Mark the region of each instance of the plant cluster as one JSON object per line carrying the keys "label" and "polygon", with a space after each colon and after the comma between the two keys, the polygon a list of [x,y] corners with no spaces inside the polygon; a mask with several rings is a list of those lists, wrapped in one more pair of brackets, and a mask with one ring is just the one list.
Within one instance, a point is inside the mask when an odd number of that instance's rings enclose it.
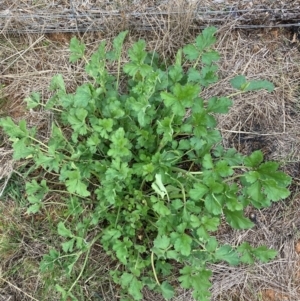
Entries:
{"label": "plant cluster", "polygon": [[[209,299],[210,278],[212,273],[206,264],[222,261],[234,266],[243,263],[251,264],[257,259],[265,262],[275,257],[276,252],[265,247],[252,247],[246,241],[237,247],[219,244],[214,234],[218,229],[223,218],[234,229],[249,229],[254,225],[243,213],[245,207],[250,205],[259,208],[270,206],[271,202],[286,198],[289,194],[290,177],[278,170],[279,164],[275,162],[264,162],[262,151],[256,151],[247,156],[240,155],[235,149],[223,149],[221,142],[221,134],[216,128],[215,114],[227,114],[232,103],[230,97],[237,94],[262,89],[273,90],[273,85],[266,80],[249,81],[243,76],[238,76],[231,80],[231,85],[238,91],[227,97],[201,98],[201,90],[218,81],[216,61],[221,57],[213,48],[216,29],[209,26],[195,40],[178,51],[174,63],[167,66],[155,52],[147,52],[145,40],[138,40],[128,51],[128,62],[122,65],[121,54],[127,32],[122,32],[114,39],[112,50],[108,52],[105,42],[101,43],[98,49],[89,59],[85,57],[85,45],[73,38],[70,45],[70,63],[83,59],[87,61],[85,69],[91,80],[78,86],[74,93],[67,93],[62,75],[54,76],[49,87],[53,96],[44,104],[39,93],[34,93],[26,99],[29,110],[41,106],[55,114],[55,120],[52,124],[51,135],[47,142],[38,140],[36,127],[29,128],[24,120],[16,124],[9,117],[1,119],[0,124],[12,142],[15,160],[27,160],[31,163],[26,184],[26,192],[29,203],[28,213],[35,213],[45,208],[47,196],[56,191],[61,195],[60,201],[66,205],[66,219],[57,224],[57,233],[62,238],[61,249],[51,248],[41,261],[40,268],[43,273],[62,268],[74,281],[70,287],[66,287],[57,279],[56,289],[60,292],[63,300],[79,300],[75,288],[83,274],[94,243],[99,242],[108,254],[120,263],[110,273],[113,280],[119,285],[122,300],[141,300],[144,286],[161,293],[166,300],[172,298],[176,294],[171,280],[177,279],[183,288],[192,289],[194,299],[204,301]],[[83,262],[80,272],[75,274],[74,267],[81,258]],[[114,64],[118,67],[115,75],[109,72],[108,64]]]}

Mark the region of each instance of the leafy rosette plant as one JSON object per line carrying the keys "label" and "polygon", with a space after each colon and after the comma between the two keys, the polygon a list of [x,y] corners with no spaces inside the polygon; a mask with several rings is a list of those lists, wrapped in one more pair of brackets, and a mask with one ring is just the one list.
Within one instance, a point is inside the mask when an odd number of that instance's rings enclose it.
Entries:
{"label": "leafy rosette plant", "polygon": [[[208,27],[194,41],[179,50],[173,64],[169,66],[163,64],[157,53],[147,53],[145,40],[139,40],[128,51],[128,62],[123,64],[121,60],[122,47],[127,32],[120,33],[114,40],[112,50],[108,52],[104,41],[89,59],[84,56],[86,46],[73,37],[70,46],[72,63],[83,58],[87,61],[85,69],[91,80],[78,86],[74,93],[67,93],[62,75],[55,75],[49,86],[54,95],[44,104],[39,94],[34,93],[26,99],[29,110],[41,105],[55,114],[55,120],[52,124],[51,136],[48,141],[41,141],[36,137],[37,128],[29,128],[24,120],[16,124],[9,117],[0,120],[1,126],[12,142],[15,160],[31,160],[31,171],[38,169],[38,175],[31,179],[30,172],[27,178],[26,191],[30,205],[27,212],[34,214],[43,208],[48,195],[55,191],[61,193],[61,202],[67,206],[68,221],[58,222],[57,233],[64,239],[60,249],[51,249],[41,262],[40,269],[45,272],[60,268],[75,280],[71,287],[64,287],[63,282],[57,282],[56,287],[63,299],[79,300],[74,290],[84,272],[93,244],[99,241],[109,256],[120,263],[109,274],[120,287],[122,300],[141,300],[144,286],[159,292],[168,300],[175,295],[171,280],[177,279],[183,288],[193,290],[193,297],[200,301],[209,300],[210,278],[212,274],[207,263],[224,262],[234,266],[243,263],[251,264],[257,259],[265,262],[275,257],[277,253],[263,246],[255,248],[245,242],[237,247],[219,244],[214,234],[220,226],[222,217],[233,229],[247,229],[253,227],[253,223],[242,213],[247,206],[262,208],[289,196],[290,177],[278,170],[279,164],[275,162],[264,162],[262,151],[256,151],[248,156],[241,155],[234,149],[224,149],[221,142],[222,138],[218,130],[215,115],[227,113],[232,104],[229,96],[201,98],[201,90],[218,81],[216,61],[221,57],[212,48],[216,40],[214,27]],[[237,94],[262,89],[273,90],[273,85],[266,80],[248,81],[242,76],[236,76],[231,82]],[[84,258],[80,273],[74,274],[74,268],[80,257]],[[113,74],[109,72],[109,64],[117,65],[117,72]],[[90,233],[95,233],[96,228],[98,233],[91,238]]]}

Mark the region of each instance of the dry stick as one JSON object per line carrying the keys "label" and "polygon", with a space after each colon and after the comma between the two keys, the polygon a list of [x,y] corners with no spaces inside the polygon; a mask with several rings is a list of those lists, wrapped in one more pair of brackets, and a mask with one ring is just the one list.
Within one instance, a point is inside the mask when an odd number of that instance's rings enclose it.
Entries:
{"label": "dry stick", "polygon": [[288,133],[286,132],[281,132],[269,133],[263,134],[265,133],[248,132],[244,131],[236,131],[232,130],[218,129],[221,131],[233,133],[242,134],[247,134],[261,136],[266,136],[283,135]]}
{"label": "dry stick", "polygon": [[[24,77],[28,78],[28,76],[41,75],[41,74],[52,73],[56,71],[54,70],[43,70],[39,71],[29,72],[19,75],[10,74],[0,75],[0,79],[9,78],[14,78],[12,79],[20,78],[24,78]],[[61,71],[57,71],[58,74]]]}
{"label": "dry stick", "polygon": [[[285,91],[285,86],[283,83],[283,93],[282,102],[283,118],[283,130],[285,133],[286,129],[286,121],[285,106],[285,97],[284,99]],[[283,77],[281,74],[281,78],[283,82]]]}
{"label": "dry stick", "polygon": [[30,295],[19,288],[7,280],[1,277],[0,276],[0,280],[2,280],[7,283],[7,284],[11,286],[28,297],[33,300],[38,301],[40,300],[36,299]]}
{"label": "dry stick", "polygon": [[34,42],[26,49],[23,51],[17,53],[20,54],[13,62],[6,67],[7,68],[3,70],[3,74],[7,69],[9,69],[21,56],[22,58],[26,63],[26,61],[23,57],[23,55],[27,52],[32,48],[33,48],[34,45],[38,43],[44,39],[44,36],[42,36],[39,38]]}

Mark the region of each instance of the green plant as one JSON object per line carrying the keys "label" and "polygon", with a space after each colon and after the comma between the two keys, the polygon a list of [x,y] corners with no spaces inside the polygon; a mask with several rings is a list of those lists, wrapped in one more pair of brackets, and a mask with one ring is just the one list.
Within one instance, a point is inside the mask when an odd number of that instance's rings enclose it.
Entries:
{"label": "green plant", "polygon": [[[248,156],[243,156],[232,149],[225,150],[221,144],[221,137],[214,114],[227,113],[232,103],[230,97],[237,94],[260,89],[272,91],[274,87],[270,82],[262,80],[248,82],[244,76],[236,76],[230,83],[239,91],[227,97],[212,97],[207,100],[201,98],[201,89],[218,82],[216,62],[220,55],[213,49],[215,28],[209,27],[198,36],[193,44],[187,45],[178,51],[174,64],[166,67],[160,64],[159,54],[145,52],[145,41],[139,40],[128,51],[129,62],[122,65],[121,58],[122,45],[127,33],[122,31],[114,40],[112,51],[108,52],[104,41],[89,59],[84,56],[85,46],[73,37],[70,46],[72,63],[82,58],[88,61],[85,70],[92,80],[79,86],[74,93],[67,93],[62,76],[56,74],[49,85],[53,95],[46,104],[42,103],[39,93],[33,93],[26,101],[30,110],[41,105],[55,114],[51,135],[46,143],[37,138],[35,128],[28,128],[24,120],[17,125],[9,118],[1,119],[1,126],[12,141],[15,160],[27,159],[32,161],[32,170],[37,169],[39,175],[31,180],[30,175],[26,185],[30,213],[36,213],[44,207],[47,196],[53,192],[61,194],[61,200],[67,207],[65,220],[58,223],[56,232],[63,239],[60,249],[52,249],[44,257],[40,266],[42,273],[58,269],[65,270],[67,275],[75,280],[70,287],[64,287],[62,282],[56,284],[56,289],[62,294],[62,300],[78,298],[73,290],[83,275],[94,243],[99,241],[107,253],[119,262],[118,267],[110,273],[115,282],[119,284],[123,300],[141,300],[144,285],[159,292],[168,300],[175,294],[169,278],[176,274],[174,263],[181,263],[178,279],[183,288],[192,289],[194,298],[203,301],[209,299],[209,293],[211,272],[207,267],[207,263],[224,261],[232,265],[243,263],[253,263],[256,258],[264,262],[276,257],[276,252],[263,246],[255,248],[244,242],[240,246],[220,245],[214,236],[223,216],[231,227],[238,229],[252,228],[253,224],[242,212],[249,205],[259,208],[269,206],[271,202],[286,198],[289,194],[290,177],[278,170],[279,164],[272,162],[264,162],[262,151],[256,151]],[[107,67],[111,62],[117,66],[117,75],[110,74]],[[79,271],[75,267],[79,260],[84,260]]]}

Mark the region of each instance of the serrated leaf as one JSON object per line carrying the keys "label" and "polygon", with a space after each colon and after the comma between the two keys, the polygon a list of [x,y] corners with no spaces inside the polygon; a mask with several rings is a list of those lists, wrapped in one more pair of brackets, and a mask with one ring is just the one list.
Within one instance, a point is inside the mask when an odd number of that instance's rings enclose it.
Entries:
{"label": "serrated leaf", "polygon": [[278,184],[279,185],[284,187],[288,186],[291,182],[291,177],[282,172],[277,170],[279,166],[279,164],[275,162],[273,162],[269,161],[271,162],[266,162],[261,164],[257,170],[257,172],[259,172],[261,178],[264,179],[271,179],[275,180]]}
{"label": "serrated leaf", "polygon": [[220,132],[217,130],[210,130],[208,131],[207,132],[207,136],[205,137],[207,142],[209,145],[213,145],[221,141],[222,139]]}
{"label": "serrated leaf", "polygon": [[35,163],[40,166],[41,166],[46,170],[51,171],[53,170],[58,173],[59,171],[60,164],[62,160],[62,155],[61,157],[58,153],[56,156],[51,156],[49,157],[45,155],[44,154],[43,152],[39,152],[36,156],[35,159]]}
{"label": "serrated leaf", "polygon": [[200,241],[207,241],[210,237],[210,236],[205,227],[204,226],[200,226],[197,230],[196,232]]}
{"label": "serrated leaf", "polygon": [[204,155],[203,159],[202,164],[205,169],[212,169],[214,166],[212,159],[212,156],[208,153]]}
{"label": "serrated leaf", "polygon": [[112,248],[116,253],[116,255],[120,262],[124,264],[125,265],[127,265],[129,252],[128,251],[128,247],[130,247],[130,244],[128,244],[128,241],[122,241],[118,239],[116,241],[115,240]]}
{"label": "serrated leaf", "polygon": [[208,212],[214,215],[218,215],[222,213],[222,206],[220,202],[221,201],[217,199],[220,197],[212,194],[207,194],[209,195],[206,195],[204,203],[206,208]]}
{"label": "serrated leaf", "polygon": [[56,291],[60,293],[61,295],[62,300],[66,300],[69,294],[68,293],[64,288],[57,284],[55,286]]}
{"label": "serrated leaf", "polygon": [[275,180],[269,179],[271,180],[267,180],[263,181],[263,184],[264,192],[267,196],[268,199],[272,201],[279,201],[279,200],[287,198],[290,194],[290,192],[287,188],[279,186],[277,182]]}
{"label": "serrated leaf", "polygon": [[185,85],[181,85],[178,83],[176,83],[173,90],[173,94],[171,94],[167,92],[161,92],[161,96],[164,101],[164,103],[166,107],[170,107],[175,115],[182,116],[184,116],[186,112],[186,108],[188,108],[192,106],[194,100],[198,95],[199,91],[200,93],[200,88],[196,85],[189,84],[189,83]]}
{"label": "serrated leaf", "polygon": [[76,89],[76,92],[74,98],[74,106],[80,108],[86,108],[89,104],[93,98],[93,97],[90,85],[88,84],[83,84]]}
{"label": "serrated leaf", "polygon": [[171,273],[173,268],[172,265],[164,260],[160,260],[156,261],[156,266],[155,264],[156,269],[158,272],[160,274],[165,277],[165,276],[169,276]]}
{"label": "serrated leaf", "polygon": [[76,238],[72,238],[72,239],[67,241],[63,243],[62,244],[62,248],[65,253],[72,252],[74,247],[75,239]]}
{"label": "serrated leaf", "polygon": [[116,241],[116,239],[120,238],[122,235],[121,231],[117,229],[109,229],[107,228],[103,230],[102,240],[105,242],[109,242],[108,241],[112,242]]}
{"label": "serrated leaf", "polygon": [[218,61],[220,58],[220,56],[218,52],[216,51],[211,50],[211,51],[203,53],[202,57],[201,58],[203,64],[207,64],[208,65],[215,61]]}
{"label": "serrated leaf", "polygon": [[229,98],[225,97],[213,97],[208,100],[207,110],[208,112],[219,113],[228,113],[229,110],[232,105],[232,101]]}
{"label": "serrated leaf", "polygon": [[209,231],[215,231],[217,230],[220,223],[220,219],[217,217],[213,217],[203,216],[201,219],[201,221],[204,227]]}
{"label": "serrated leaf", "polygon": [[134,299],[135,300],[141,300],[143,296],[141,292],[143,287],[143,283],[140,281],[133,275],[126,272],[124,272],[120,279],[122,288],[127,290]]}
{"label": "serrated leaf", "polygon": [[70,171],[66,171],[63,173],[63,177],[66,179],[65,183],[69,192],[74,193],[75,193],[81,196],[86,197],[90,195],[90,193],[87,189],[87,185],[82,181],[80,173],[78,170],[74,170]]}
{"label": "serrated leaf", "polygon": [[205,249],[209,252],[214,252],[216,249],[218,245],[218,243],[215,237],[210,237],[205,246]]}
{"label": "serrated leaf", "polygon": [[261,162],[262,164],[263,158],[263,154],[261,150],[256,150],[258,151],[254,151],[250,156],[246,157],[245,156],[244,162],[245,166],[250,167],[256,167],[260,165]]}
{"label": "serrated leaf", "polygon": [[236,151],[236,149],[232,148],[230,149],[228,149],[223,156],[223,158],[227,161],[230,166],[233,166],[242,164],[243,160],[244,160],[243,156]]}
{"label": "serrated leaf", "polygon": [[223,192],[225,186],[224,185],[224,184],[217,182],[215,180],[212,176],[213,171],[209,171],[207,174],[210,176],[204,180],[204,184],[208,186],[211,192],[215,194],[219,194]]}
{"label": "serrated leaf", "polygon": [[252,253],[252,248],[249,244],[248,242],[243,242],[237,249],[237,251],[241,254],[240,258],[241,262],[248,264],[253,264],[254,262],[254,257]]}
{"label": "serrated leaf", "polygon": [[[69,260],[68,264],[65,269],[67,273],[68,276],[71,276],[72,271],[74,266],[77,261],[77,256],[73,256],[73,258]],[[75,300],[73,301],[78,301],[77,297],[76,299],[75,296],[70,292],[68,292],[68,296],[71,297],[72,297],[72,301]]]}
{"label": "serrated leaf", "polygon": [[183,70],[181,66],[182,65],[177,65],[170,67],[170,68],[168,73],[170,77],[173,82],[174,83],[178,82],[182,79],[183,75]]}
{"label": "serrated leaf", "polygon": [[36,203],[32,205],[29,206],[26,212],[28,214],[32,213],[34,214],[40,211],[40,210],[42,206],[42,202],[38,203]]}
{"label": "serrated leaf", "polygon": [[235,229],[248,229],[253,227],[254,225],[248,218],[244,217],[243,211],[231,211],[225,208],[224,211],[225,216],[227,221],[230,225],[232,227]]}
{"label": "serrated leaf", "polygon": [[242,203],[240,203],[236,197],[226,195],[226,207],[231,211],[241,211],[243,208],[244,207]]}
{"label": "serrated leaf", "polygon": [[206,146],[206,141],[203,139],[198,139],[200,138],[193,136],[195,137],[190,138],[190,144],[194,150],[202,150],[203,147]]}
{"label": "serrated leaf", "polygon": [[42,262],[41,260],[40,266],[40,270],[43,272],[51,270],[53,271],[55,261],[59,258],[60,254],[54,249],[50,249],[48,254],[43,255]]}
{"label": "serrated leaf", "polygon": [[262,186],[261,182],[257,181],[249,186],[246,190],[248,195],[257,203],[262,203],[264,199],[264,196],[262,192]]}
{"label": "serrated leaf", "polygon": [[166,216],[171,214],[171,213],[168,207],[166,206],[165,206],[164,202],[159,200],[159,201],[156,202],[153,206],[153,210],[159,214],[159,216]]}
{"label": "serrated leaf", "polygon": [[252,183],[251,184],[257,181],[260,177],[260,176],[259,172],[255,171],[251,171],[249,172],[244,174],[244,177],[248,183]]}
{"label": "serrated leaf", "polygon": [[189,191],[189,194],[192,199],[196,201],[200,200],[209,190],[208,187],[200,183],[196,183],[192,186],[195,187]]}
{"label": "serrated leaf", "polygon": [[205,301],[209,301],[209,295],[210,297],[209,289],[211,286],[211,284],[209,280],[211,276],[212,272],[203,268],[202,269],[194,267],[187,266],[180,270],[180,274],[183,275],[177,278],[181,282],[181,286],[186,289],[193,288],[193,297],[197,300]]}
{"label": "serrated leaf", "polygon": [[201,224],[199,217],[193,214],[191,214],[189,219],[189,223],[192,228],[198,228]]}
{"label": "serrated leaf", "polygon": [[192,44],[189,44],[183,47],[183,52],[188,60],[193,61],[197,59],[199,57],[200,53],[196,46]]}
{"label": "serrated leaf", "polygon": [[35,180],[30,181],[32,182],[26,182],[26,188],[27,198],[30,203],[37,206],[30,206],[30,212],[34,213],[38,211],[34,211],[38,209],[42,206],[42,201],[46,194],[48,193],[49,189],[45,180],[41,180],[40,184]]}
{"label": "serrated leaf", "polygon": [[105,118],[101,119],[97,118],[95,118],[91,120],[91,123],[92,127],[96,133],[98,133],[102,138],[109,139],[110,132],[112,132],[113,128],[113,123],[114,123],[112,118]]}
{"label": "serrated leaf", "polygon": [[178,261],[181,255],[176,251],[174,250],[168,250],[166,253],[166,258],[170,259],[174,259],[174,260]]}
{"label": "serrated leaf", "polygon": [[221,160],[216,163],[216,165],[214,171],[220,175],[222,177],[227,177],[233,175],[234,172],[232,168],[228,165],[227,161],[223,160]]}
{"label": "serrated leaf", "polygon": [[[12,138],[23,138],[28,136],[28,131],[26,130],[22,130],[23,127],[24,129],[24,125],[26,128],[26,122],[23,120],[24,121],[20,121],[19,125],[17,125],[12,121],[11,117],[7,117],[5,118],[1,118],[0,121],[0,125],[8,136]],[[21,122],[23,123],[23,126],[21,128]]]}
{"label": "serrated leaf", "polygon": [[129,49],[128,54],[130,58],[133,62],[142,63],[143,63],[147,55],[147,52],[144,50],[146,46],[146,44],[145,40],[139,40],[139,41],[134,43],[132,47]]}
{"label": "serrated leaf", "polygon": [[208,48],[213,45],[216,41],[216,39],[214,36],[217,31],[216,27],[211,26],[206,28],[202,31],[202,32],[196,39],[196,45],[198,49],[202,51],[207,48]]}
{"label": "serrated leaf", "polygon": [[64,223],[63,222],[59,222],[57,228],[58,234],[64,237],[71,238],[74,236],[70,230],[66,228]]}
{"label": "serrated leaf", "polygon": [[122,31],[124,32],[120,32],[117,37],[114,38],[113,43],[113,51],[108,52],[106,55],[107,59],[112,60],[110,61],[117,60],[120,58],[120,53],[121,55],[122,48],[125,38],[128,33],[128,31]]}
{"label": "serrated leaf", "polygon": [[27,108],[30,109],[32,109],[40,105],[41,98],[40,97],[40,93],[33,92],[30,96],[25,98],[24,100],[27,104]]}
{"label": "serrated leaf", "polygon": [[222,246],[216,250],[215,254],[215,258],[216,260],[225,261],[231,265],[234,266],[234,265],[238,265],[240,262],[238,255],[232,248],[230,245],[224,245]]}
{"label": "serrated leaf", "polygon": [[218,81],[217,70],[218,70],[217,66],[213,65],[206,65],[208,66],[204,66],[201,70],[201,79],[198,81],[200,82],[202,86],[207,87],[211,84],[216,82]]}
{"label": "serrated leaf", "polygon": [[190,140],[185,139],[181,139],[179,142],[178,147],[179,150],[189,150],[191,147]]}
{"label": "serrated leaf", "polygon": [[69,60],[72,63],[76,62],[77,60],[82,58],[84,56],[85,48],[85,44],[81,43],[76,37],[73,37],[70,42],[70,50],[71,54]]}
{"label": "serrated leaf", "polygon": [[160,249],[165,250],[169,247],[170,243],[170,238],[165,235],[161,235],[163,236],[158,236],[154,241],[154,247]]}
{"label": "serrated leaf", "polygon": [[161,285],[160,287],[162,292],[162,296],[166,299],[168,300],[172,298],[174,295],[175,294],[174,289],[167,281],[164,281]]}
{"label": "serrated leaf", "polygon": [[13,147],[14,151],[13,155],[13,159],[18,160],[22,159],[23,158],[30,158],[34,156],[34,155],[37,151],[34,146],[30,146],[30,140],[27,138],[17,139],[13,144]]}
{"label": "serrated leaf", "polygon": [[108,73],[105,67],[106,65],[105,58],[107,53],[106,48],[106,41],[102,41],[99,46],[97,50],[92,54],[88,63],[85,67],[85,71],[99,83],[101,83],[105,82],[108,78]]}
{"label": "serrated leaf", "polygon": [[141,300],[143,297],[142,290],[144,285],[143,285],[142,281],[140,281],[135,277],[134,277],[131,282],[129,288],[129,293],[133,296],[134,300]]}
{"label": "serrated leaf", "polygon": [[183,255],[185,256],[189,256],[191,252],[191,250],[192,238],[188,235],[184,233],[183,233],[178,236],[178,237],[175,241],[174,246],[175,250],[179,252]]}
{"label": "serrated leaf", "polygon": [[254,248],[253,247],[252,252],[256,258],[258,258],[261,262],[265,263],[270,261],[270,260],[275,258],[278,252],[275,250],[269,249],[265,246],[259,246],[261,247]]}
{"label": "serrated leaf", "polygon": [[110,148],[107,154],[112,157],[115,158],[121,157],[119,158],[129,157],[131,156],[131,152],[130,150],[132,146],[132,145],[129,140],[125,137],[125,132],[123,128],[119,128],[111,135],[110,140],[113,142],[110,144]]}
{"label": "serrated leaf", "polygon": [[74,131],[74,133],[81,135],[85,135],[87,132],[86,118],[88,114],[88,111],[82,108],[78,108],[76,109],[71,109],[69,112],[67,119]]}
{"label": "serrated leaf", "polygon": [[56,74],[58,75],[53,76],[50,83],[49,90],[52,91],[59,90],[63,92],[66,92],[64,80],[62,75],[60,74]]}
{"label": "serrated leaf", "polygon": [[188,77],[188,81],[190,82],[194,82],[198,83],[202,78],[202,76],[201,72],[197,70],[194,68],[189,68],[188,72],[187,73]]}

